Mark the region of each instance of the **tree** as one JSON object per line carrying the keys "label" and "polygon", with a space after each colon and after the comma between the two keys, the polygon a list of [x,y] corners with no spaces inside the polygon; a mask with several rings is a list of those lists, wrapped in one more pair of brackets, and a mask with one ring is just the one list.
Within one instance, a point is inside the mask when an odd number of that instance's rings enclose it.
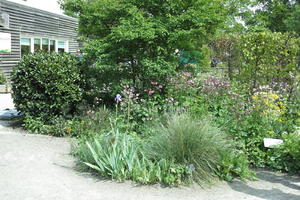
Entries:
{"label": "tree", "polygon": [[300,5],[296,5],[294,10],[291,14],[290,17],[285,20],[285,24],[286,24],[288,32],[289,31],[294,31],[300,35]]}
{"label": "tree", "polygon": [[[257,0],[254,4],[257,9],[255,12],[255,15],[251,18],[247,20],[247,25],[257,27],[258,23],[260,27],[265,27],[274,32],[296,31],[297,26],[290,25],[297,21],[293,21],[295,17],[295,14],[297,14],[297,6],[299,5],[300,1],[298,0]],[[293,29],[290,28],[293,27]]]}
{"label": "tree", "polygon": [[164,0],[87,0],[61,0],[62,9],[77,15],[79,18],[79,32],[85,36],[87,43],[85,50],[90,60],[102,70],[116,69],[122,73],[122,77],[127,77],[136,84],[144,85],[152,81],[156,81],[163,82],[167,80],[167,76],[175,70],[178,58],[174,54],[175,49],[189,50],[191,48],[201,48],[202,44],[206,43],[225,22],[230,9],[229,0]]}

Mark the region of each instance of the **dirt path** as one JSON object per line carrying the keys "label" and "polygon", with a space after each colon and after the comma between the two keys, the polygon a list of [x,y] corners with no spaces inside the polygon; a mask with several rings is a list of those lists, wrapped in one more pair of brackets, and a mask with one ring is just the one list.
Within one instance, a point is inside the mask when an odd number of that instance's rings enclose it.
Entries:
{"label": "dirt path", "polygon": [[[70,143],[69,139],[63,138],[55,138],[44,136],[40,136],[25,134],[18,131],[7,128],[0,127],[0,199],[3,200],[153,200],[188,200],[192,199],[203,200],[238,200],[242,199],[251,200],[300,200],[300,177],[292,177],[282,174],[276,174],[265,171],[259,171],[258,173],[260,180],[246,184],[239,181],[235,181],[231,183],[222,182],[209,189],[204,190],[196,186],[187,188],[163,188],[159,186],[137,186],[130,182],[122,183],[118,183],[100,180],[88,174],[78,172],[74,168],[74,159],[69,155],[70,149]],[[4,125],[4,121],[0,122]]]}

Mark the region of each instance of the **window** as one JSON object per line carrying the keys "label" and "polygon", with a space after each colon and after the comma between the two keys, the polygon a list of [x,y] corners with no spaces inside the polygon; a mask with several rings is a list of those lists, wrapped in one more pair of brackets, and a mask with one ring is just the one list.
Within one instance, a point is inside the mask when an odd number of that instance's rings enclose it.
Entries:
{"label": "window", "polygon": [[65,42],[63,41],[58,41],[58,52],[65,52]]}
{"label": "window", "polygon": [[41,50],[41,39],[39,39],[35,38],[34,41],[34,52],[37,52]]}
{"label": "window", "polygon": [[55,52],[55,48],[56,50],[55,45],[55,40],[50,40],[50,52]]}
{"label": "window", "polygon": [[22,37],[20,41],[21,45],[21,56],[31,53],[42,51],[47,52],[69,52],[68,44],[69,46],[69,44],[67,40],[56,40],[52,38],[26,37]]}
{"label": "window", "polygon": [[50,51],[49,50],[49,40],[48,39],[44,39],[43,37],[42,42],[42,50],[46,52]]}
{"label": "window", "polygon": [[20,44],[21,42],[21,56],[26,55],[30,53],[31,53],[31,39],[29,38],[22,38]]}

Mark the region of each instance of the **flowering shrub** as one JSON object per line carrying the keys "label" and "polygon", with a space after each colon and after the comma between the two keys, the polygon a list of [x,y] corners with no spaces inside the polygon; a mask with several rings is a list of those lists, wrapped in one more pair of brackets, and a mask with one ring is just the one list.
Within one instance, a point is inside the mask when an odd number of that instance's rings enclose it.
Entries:
{"label": "flowering shrub", "polygon": [[272,120],[276,120],[283,121],[279,118],[286,112],[286,108],[284,105],[283,101],[280,101],[279,96],[276,94],[272,92],[257,92],[259,93],[255,93],[252,97],[253,103],[254,101],[254,109],[260,110],[265,116],[270,118]]}

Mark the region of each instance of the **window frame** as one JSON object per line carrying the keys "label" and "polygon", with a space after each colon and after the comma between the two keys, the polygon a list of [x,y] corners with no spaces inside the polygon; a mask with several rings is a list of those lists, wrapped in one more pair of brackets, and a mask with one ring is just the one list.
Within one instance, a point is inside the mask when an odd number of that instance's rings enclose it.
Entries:
{"label": "window frame", "polygon": [[22,39],[30,40],[29,41],[29,45],[23,45],[25,46],[29,46],[29,50],[28,54],[30,54],[32,50],[32,45],[33,41],[32,43],[32,38],[28,37],[23,37],[21,38],[20,39],[20,56],[22,56],[22,45],[23,47],[22,43]]}
{"label": "window frame", "polygon": [[35,39],[38,39],[40,42],[40,51],[43,51],[43,38],[44,40],[47,39],[48,41],[48,48],[47,52],[50,53],[50,41],[55,41],[54,44],[55,48],[54,52],[58,53],[58,42],[64,42],[65,44],[64,52],[69,53],[69,40],[64,38],[47,37],[43,36],[25,35],[20,35],[20,56],[21,54],[21,40],[24,39],[30,39],[30,53],[36,53],[34,46],[35,44]]}

